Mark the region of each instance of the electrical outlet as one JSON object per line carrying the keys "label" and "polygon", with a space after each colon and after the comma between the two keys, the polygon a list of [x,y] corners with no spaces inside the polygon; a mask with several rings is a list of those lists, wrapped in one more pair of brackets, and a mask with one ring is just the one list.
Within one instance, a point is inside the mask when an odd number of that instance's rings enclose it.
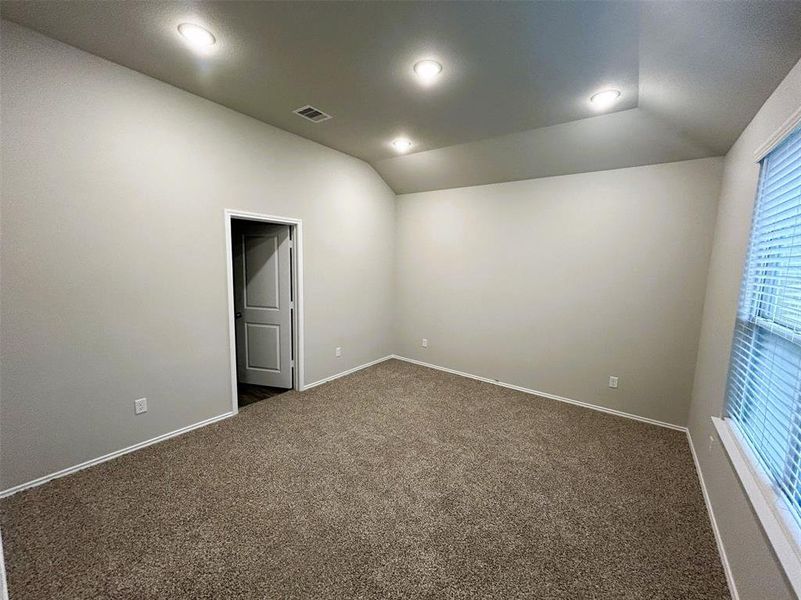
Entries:
{"label": "electrical outlet", "polygon": [[138,415],[147,412],[147,398],[141,398],[134,401],[135,409],[135,414]]}
{"label": "electrical outlet", "polygon": [[426,338],[422,338],[422,342],[421,345],[423,348],[427,348],[428,346],[428,339]]}
{"label": "electrical outlet", "polygon": [[616,376],[609,376],[609,382],[608,384],[609,388],[617,389],[618,387],[618,377]]}
{"label": "electrical outlet", "polygon": [[341,357],[342,353],[342,348],[340,347],[336,347],[335,352],[335,356],[337,357]]}

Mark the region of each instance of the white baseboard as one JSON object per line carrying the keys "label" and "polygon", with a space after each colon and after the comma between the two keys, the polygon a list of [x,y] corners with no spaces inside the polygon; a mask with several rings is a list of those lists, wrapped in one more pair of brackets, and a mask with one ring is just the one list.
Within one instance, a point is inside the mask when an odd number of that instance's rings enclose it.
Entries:
{"label": "white baseboard", "polygon": [[533,395],[571,404],[594,410],[667,428],[685,432],[688,431],[686,427],[653,419],[581,401],[502,382],[497,380],[475,375],[397,355],[393,355],[391,358],[446,372],[468,378]]}
{"label": "white baseboard", "polygon": [[9,600],[8,589],[7,584],[5,564],[4,559],[4,555],[2,541],[2,535],[0,532],[0,600]]}
{"label": "white baseboard", "polygon": [[[389,355],[304,386],[304,391],[393,358],[399,360],[538,396],[563,402],[659,426],[682,431],[686,433],[720,556],[731,594],[733,600],[739,600],[730,565],[728,561],[692,439],[688,428],[604,407],[522,387],[396,355]],[[176,430],[105,455],[10,488],[0,492],[0,499],[27,489],[41,485],[51,480],[65,476],[170,438],[233,416],[235,412],[231,411]],[[8,595],[3,557],[2,538],[0,533],[0,600],[8,600]]]}
{"label": "white baseboard", "polygon": [[[176,430],[139,443],[55,472],[22,484],[17,485],[0,492],[0,498],[10,496],[21,491],[41,485],[47,482],[76,472],[84,469],[170,438],[230,417],[234,415],[233,410],[223,414]],[[393,355],[389,355],[353,368],[316,382],[304,385],[302,390],[307,390],[387,360],[391,359]]]}
{"label": "white baseboard", "polygon": [[301,390],[301,391],[305,391],[315,387],[329,382],[348,375],[358,371],[396,357],[393,355],[388,355],[367,363],[358,366],[312,383],[305,384]]}
{"label": "white baseboard", "polygon": [[693,459],[697,475],[699,479],[704,499],[713,531],[721,561],[727,581],[732,600],[739,600],[739,597],[730,564],[728,561],[721,535],[714,513],[710,498],[705,483],[701,468],[690,432],[687,429],[687,436]]}
{"label": "white baseboard", "polygon": [[133,445],[58,471],[19,485],[14,486],[0,492],[0,499],[30,488],[36,487],[54,479],[60,478],[92,466],[102,463],[120,456],[196,429],[230,417],[234,415],[233,410],[225,413],[161,435]]}

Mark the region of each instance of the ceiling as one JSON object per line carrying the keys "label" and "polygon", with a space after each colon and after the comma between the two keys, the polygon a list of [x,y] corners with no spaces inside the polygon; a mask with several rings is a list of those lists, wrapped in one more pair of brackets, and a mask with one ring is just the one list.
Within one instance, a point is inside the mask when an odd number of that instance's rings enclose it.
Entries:
{"label": "ceiling", "polygon": [[[409,192],[723,155],[771,92],[801,56],[801,2],[424,2],[133,2],[25,0],[0,3],[2,17],[204,97],[245,114],[370,162],[397,192]],[[219,41],[208,54],[198,55],[176,33],[177,24],[192,21],[212,31]],[[413,63],[429,57],[443,63],[443,73],[433,85],[422,87],[412,71]],[[601,116],[588,101],[590,94],[608,85],[622,90],[620,102]],[[308,103],[334,116],[314,125],[291,112]],[[397,136],[408,136],[415,144],[409,153],[398,156],[389,142]]]}

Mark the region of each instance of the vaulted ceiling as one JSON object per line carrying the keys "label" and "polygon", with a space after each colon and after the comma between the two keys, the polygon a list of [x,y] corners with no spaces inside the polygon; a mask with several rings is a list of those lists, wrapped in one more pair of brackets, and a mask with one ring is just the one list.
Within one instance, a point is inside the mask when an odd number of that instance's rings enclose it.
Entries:
{"label": "vaulted ceiling", "polygon": [[[771,92],[801,56],[801,2],[424,2],[175,2],[37,1],[3,1],[0,14],[8,19],[271,124],[368,161],[400,193],[539,177],[720,155],[725,153]],[[195,54],[176,33],[178,23],[194,22],[212,31],[218,41],[209,53]],[[441,62],[444,71],[433,85],[421,86],[411,67],[426,57]],[[590,94],[609,85],[622,91],[618,104],[600,115],[589,102]],[[312,124],[291,112],[308,103],[334,116],[330,120]],[[415,142],[410,152],[398,156],[389,142],[400,135]]]}

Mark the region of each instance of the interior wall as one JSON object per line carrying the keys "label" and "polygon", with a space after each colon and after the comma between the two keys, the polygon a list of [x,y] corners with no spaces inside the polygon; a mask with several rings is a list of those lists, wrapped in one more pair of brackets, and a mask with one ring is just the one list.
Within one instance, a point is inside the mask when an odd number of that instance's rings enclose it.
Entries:
{"label": "interior wall", "polygon": [[[536,390],[682,426],[686,424],[721,171],[721,158],[706,159],[399,196],[397,211],[397,352],[402,356]],[[608,388],[608,376],[619,376],[619,389]],[[421,338],[428,338],[429,348],[421,348]]]}
{"label": "interior wall", "polygon": [[[367,163],[277,129],[180,90],[5,21],[2,25],[2,264],[2,288],[0,358],[2,455],[0,489],[4,489],[229,411],[231,404],[224,212],[228,208],[304,219],[305,379],[307,384],[392,353],[394,194]],[[148,397],[149,411],[134,417],[133,400]],[[335,346],[343,347],[343,357],[335,358]]]}
{"label": "interior wall", "polygon": [[759,172],[754,153],[793,113],[801,108],[801,62],[799,62],[763,106],[725,157],[718,216],[710,265],[689,423],[690,432],[741,600],[782,600],[795,598],[757,520],[718,438],[710,417],[722,415],[730,353],[743,266],[748,245]]}

